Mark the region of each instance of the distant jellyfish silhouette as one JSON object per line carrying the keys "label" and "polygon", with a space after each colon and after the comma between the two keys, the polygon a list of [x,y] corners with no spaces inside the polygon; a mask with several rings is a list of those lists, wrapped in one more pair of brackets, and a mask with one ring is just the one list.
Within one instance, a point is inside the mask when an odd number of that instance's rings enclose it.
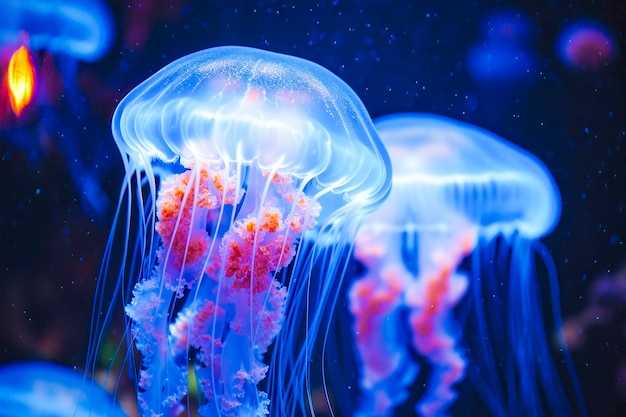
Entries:
{"label": "distant jellyfish silhouette", "polygon": [[598,71],[613,61],[617,54],[617,45],[615,40],[609,29],[603,24],[599,22],[587,21],[579,21],[569,25],[562,30],[557,41],[557,47],[561,60],[565,66],[571,69],[580,70]]}
{"label": "distant jellyfish silhouette", "polygon": [[[80,61],[93,62],[100,58],[107,52],[113,41],[113,19],[107,7],[99,0],[7,0],[0,4],[0,44],[9,51],[24,47],[29,51],[46,51],[58,58],[56,63],[61,67],[66,93],[70,95],[74,111],[80,111],[80,105],[76,90],[77,66]],[[47,85],[41,85],[41,90],[45,89]],[[39,95],[44,95],[43,90]]]}
{"label": "distant jellyfish silhouette", "polygon": [[[12,105],[16,94],[15,85],[8,82],[10,71],[2,71],[6,78],[2,87],[0,108],[1,126],[11,129],[3,133],[11,143],[37,159],[45,152],[41,149],[37,152],[32,148],[41,148],[42,136],[49,136],[64,156],[74,182],[82,192],[84,205],[91,214],[100,216],[106,213],[109,202],[94,173],[87,165],[83,155],[85,149],[94,150],[94,145],[78,137],[83,133],[76,128],[76,121],[80,120],[83,127],[87,122],[88,114],[85,108],[85,101],[77,88],[77,76],[79,61],[94,62],[108,51],[113,39],[113,19],[106,5],[98,0],[5,0],[0,3],[0,44],[3,54],[10,56],[18,51],[32,56],[29,60],[21,59],[21,63],[31,62],[30,68],[22,67],[19,74],[31,73],[29,95],[23,95],[26,77],[20,77],[21,83],[17,89],[22,98],[29,97],[18,107]],[[55,66],[60,69],[62,82],[55,81],[53,74],[57,73]],[[38,129],[23,128],[28,123],[38,125]],[[37,111],[27,111],[30,102],[30,107],[37,107]],[[8,113],[9,103],[9,97],[13,114]],[[32,120],[33,113],[37,113],[38,119]],[[8,60],[4,57],[0,57],[0,63]],[[54,59],[54,65],[49,64]]]}
{"label": "distant jellyfish silhouette", "polygon": [[486,16],[483,20],[481,27],[481,36],[469,50],[467,57],[467,69],[470,76],[476,81],[483,82],[509,83],[531,78],[537,66],[535,53],[532,51],[531,26],[527,19],[519,12],[500,12]]}
{"label": "distant jellyfish silhouette", "polygon": [[92,380],[84,378],[82,374],[73,369],[52,363],[36,361],[27,361],[8,364],[0,366],[0,408],[3,417],[117,417],[127,416],[107,391]]}
{"label": "distant jellyfish silhouette", "polygon": [[[342,260],[363,217],[377,206],[389,191],[388,158],[363,105],[349,87],[330,72],[306,60],[245,47],[218,47],[194,53],[171,63],[131,91],[116,108],[112,124],[113,135],[121,151],[127,172],[115,225],[127,236],[119,243],[113,230],[104,269],[114,269],[114,250],[124,248],[123,262],[119,269],[118,290],[125,291],[136,280],[130,301],[126,306],[133,342],[142,357],[137,372],[140,415],[178,415],[189,402],[188,378],[191,371],[199,396],[199,414],[205,416],[261,416],[268,413],[269,396],[256,387],[269,371],[262,359],[275,338],[268,389],[272,398],[271,413],[278,416],[294,415],[296,408],[307,409],[305,385],[314,336],[320,325],[334,276],[341,276]],[[95,355],[99,337],[108,317],[99,322],[96,314],[91,359]],[[102,310],[103,286],[96,300],[95,312]],[[302,326],[308,327],[307,338],[297,347]],[[325,272],[325,276],[312,276],[312,267]]]}
{"label": "distant jellyfish silhouette", "polygon": [[[560,195],[551,175],[539,160],[525,151],[480,128],[435,115],[407,113],[387,116],[374,120],[377,130],[389,152],[393,169],[392,190],[389,197],[361,228],[355,242],[355,257],[365,265],[366,273],[354,282],[349,292],[350,310],[354,318],[356,350],[361,369],[359,381],[362,395],[357,416],[392,416],[395,408],[408,399],[410,387],[418,374],[418,364],[410,353],[412,348],[431,368],[424,392],[415,410],[422,417],[445,416],[457,396],[454,387],[468,372],[486,407],[494,416],[573,415],[553,363],[540,306],[537,277],[533,266],[537,239],[551,231],[560,215]],[[462,321],[455,309],[461,300],[470,304],[467,322]],[[460,266],[469,255],[473,266],[468,269]],[[407,328],[410,332],[410,348],[405,335]],[[545,250],[539,252],[550,264]]]}
{"label": "distant jellyfish silhouette", "polygon": [[46,50],[54,54],[59,54],[82,61],[92,62],[100,58],[109,48],[113,40],[112,19],[110,12],[100,0],[5,0],[0,7],[0,44],[17,44],[26,41],[30,50]]}

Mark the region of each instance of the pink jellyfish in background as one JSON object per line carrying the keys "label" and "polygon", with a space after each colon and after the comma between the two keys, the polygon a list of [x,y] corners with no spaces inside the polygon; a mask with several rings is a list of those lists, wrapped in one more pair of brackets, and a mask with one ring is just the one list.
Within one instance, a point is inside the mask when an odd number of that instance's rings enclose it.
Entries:
{"label": "pink jellyfish in background", "polygon": [[[469,373],[486,409],[495,416],[545,415],[544,408],[558,415],[573,415],[555,373],[538,306],[531,243],[551,230],[559,218],[560,198],[552,177],[540,161],[521,149],[481,129],[439,116],[409,113],[386,116],[375,120],[377,130],[390,155],[393,169],[392,190],[388,199],[364,223],[356,237],[354,254],[364,265],[367,272],[353,283],[349,291],[349,307],[352,314],[356,351],[360,368],[359,383],[361,394],[355,416],[393,416],[395,408],[409,399],[409,390],[419,371],[414,352],[430,367],[423,392],[415,408],[418,415],[424,417],[446,416],[457,395],[454,387]],[[454,309],[468,292],[472,296],[473,326],[462,325]],[[471,259],[479,258],[468,271],[463,261],[471,254]],[[516,250],[507,255],[507,244]]]}
{"label": "pink jellyfish in background", "polygon": [[[388,159],[364,107],[349,87],[326,69],[302,59],[244,47],[220,47],[197,52],[173,62],[132,90],[120,103],[113,117],[112,129],[127,170],[116,221],[124,237],[120,244],[112,233],[103,275],[113,268],[115,249],[123,249],[117,289],[125,303],[133,343],[142,358],[137,370],[138,404],[141,416],[178,415],[197,400],[200,416],[288,416],[307,409],[305,387],[315,333],[320,327],[334,277],[340,277],[345,256],[360,222],[389,193]],[[92,359],[109,316],[95,321]],[[276,338],[270,367],[262,360]],[[256,386],[269,374],[268,395]],[[102,286],[96,299],[95,312],[102,310]],[[130,301],[124,294],[136,279]],[[199,395],[190,399],[190,383]],[[313,267],[325,274],[312,277]],[[305,340],[300,339],[302,328],[307,328]]]}
{"label": "pink jellyfish in background", "polygon": [[528,19],[519,11],[502,11],[489,14],[481,22],[481,36],[469,49],[466,60],[466,67],[469,74],[473,79],[479,82],[490,82],[507,83],[518,82],[529,79],[533,76],[537,66],[537,59],[532,50],[532,26]]}
{"label": "pink jellyfish in background", "polygon": [[617,47],[615,39],[606,26],[598,22],[581,21],[567,26],[560,34],[557,46],[563,64],[572,69],[597,71],[606,66],[615,59],[617,52]]}

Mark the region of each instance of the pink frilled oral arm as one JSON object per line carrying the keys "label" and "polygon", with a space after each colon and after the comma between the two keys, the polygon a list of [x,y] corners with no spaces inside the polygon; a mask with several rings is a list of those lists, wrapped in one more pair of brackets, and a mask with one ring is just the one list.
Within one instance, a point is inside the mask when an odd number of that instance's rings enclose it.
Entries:
{"label": "pink frilled oral arm", "polygon": [[[253,190],[239,190],[237,180],[222,170],[203,163],[187,165],[188,171],[165,178],[157,200],[157,231],[162,241],[153,275],[136,285],[132,301],[125,310],[131,319],[135,343],[142,356],[139,386],[139,406],[145,413],[161,413],[167,410],[174,415],[183,409],[182,400],[187,393],[188,360],[193,360],[196,379],[205,401],[198,411],[205,416],[236,416],[265,415],[269,402],[267,394],[259,391],[256,384],[266,376],[267,366],[261,361],[263,355],[280,329],[288,290],[273,275],[292,261],[296,246],[303,233],[313,227],[320,210],[319,205],[295,189],[291,176],[258,172],[259,177],[270,182],[269,190],[256,211],[244,214],[219,235],[223,222],[230,222],[223,210],[224,205],[239,205],[245,193],[247,198],[258,197]],[[175,315],[172,305],[182,298],[185,303]]]}

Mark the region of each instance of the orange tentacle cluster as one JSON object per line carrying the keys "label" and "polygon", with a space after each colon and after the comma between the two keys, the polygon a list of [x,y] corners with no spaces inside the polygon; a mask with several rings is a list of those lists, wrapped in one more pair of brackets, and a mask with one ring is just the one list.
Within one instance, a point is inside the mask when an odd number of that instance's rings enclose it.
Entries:
{"label": "orange tentacle cluster", "polygon": [[233,288],[244,289],[251,288],[253,294],[266,291],[270,281],[270,273],[279,270],[290,262],[294,255],[294,239],[289,230],[285,230],[285,223],[280,212],[276,207],[270,207],[261,211],[260,220],[257,225],[256,217],[249,217],[239,222],[232,229],[237,238],[228,241],[228,254],[223,274],[228,277],[235,277]]}
{"label": "orange tentacle cluster", "polygon": [[[250,289],[255,294],[266,291],[271,281],[271,273],[279,270],[290,263],[295,253],[295,243],[301,236],[303,232],[313,227],[320,210],[319,203],[312,201],[307,195],[302,194],[295,205],[289,210],[281,211],[279,204],[268,203],[261,208],[257,214],[250,214],[245,218],[238,221],[224,237],[224,247],[226,254],[224,273],[225,277],[234,277],[233,289]],[[283,200],[283,204],[295,201],[296,192],[293,187],[293,180],[289,175],[273,174],[272,179],[273,191]],[[270,174],[264,173],[266,177]]]}
{"label": "orange tentacle cluster", "polygon": [[163,240],[163,247],[167,252],[161,256],[168,259],[162,259],[177,270],[195,264],[206,256],[211,240],[206,230],[207,210],[216,210],[224,204],[234,204],[237,199],[237,190],[234,178],[224,182],[224,171],[217,171],[207,162],[201,162],[196,164],[190,163],[186,166],[190,169],[182,173],[170,176],[163,181],[157,202],[157,213],[158,221],[156,225],[156,230]]}

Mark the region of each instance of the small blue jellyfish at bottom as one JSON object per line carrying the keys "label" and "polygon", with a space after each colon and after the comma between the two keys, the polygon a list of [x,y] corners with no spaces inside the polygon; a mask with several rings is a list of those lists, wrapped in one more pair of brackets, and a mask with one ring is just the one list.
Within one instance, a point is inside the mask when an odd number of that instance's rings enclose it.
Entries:
{"label": "small blue jellyfish at bottom", "polygon": [[48,362],[38,361],[28,361],[8,364],[0,367],[0,414],[5,417],[126,417],[126,415],[110,394],[93,380],[85,378],[82,373],[70,368]]}
{"label": "small blue jellyfish at bottom", "polygon": [[[140,365],[129,359],[138,386],[138,408],[142,416],[175,415],[196,409],[201,416],[293,416],[310,409],[306,392],[315,336],[323,324],[326,303],[342,274],[352,240],[361,220],[379,205],[390,189],[388,156],[362,103],[351,89],[328,70],[303,59],[245,47],[219,47],[197,52],[173,62],[136,87],[120,103],[113,116],[112,130],[127,170],[116,218],[108,248],[103,270],[116,271],[120,295],[133,288],[129,298],[123,296],[132,345],[141,356]],[[94,357],[102,329],[107,325],[96,313],[90,359]],[[96,297],[95,312],[102,310],[102,289]],[[127,263],[115,267],[118,254]],[[121,241],[114,240],[117,232],[124,236]]]}
{"label": "small blue jellyfish at bottom", "polygon": [[418,363],[425,363],[427,372],[425,388],[414,409],[423,417],[447,417],[457,397],[456,387],[467,375],[492,416],[575,416],[554,363],[542,310],[539,278],[534,266],[537,255],[546,262],[551,287],[556,331],[561,331],[554,268],[547,252],[537,240],[550,232],[558,221],[561,208],[559,191],[550,173],[537,158],[505,140],[477,127],[436,115],[406,113],[387,116],[375,120],[375,126],[390,155],[393,170],[392,190],[388,199],[365,222],[357,234],[354,253],[367,271],[352,283],[349,293],[349,307],[352,314],[355,346],[360,367],[359,384],[361,394],[355,416],[393,416],[395,408],[409,399],[409,389],[421,371]]}

